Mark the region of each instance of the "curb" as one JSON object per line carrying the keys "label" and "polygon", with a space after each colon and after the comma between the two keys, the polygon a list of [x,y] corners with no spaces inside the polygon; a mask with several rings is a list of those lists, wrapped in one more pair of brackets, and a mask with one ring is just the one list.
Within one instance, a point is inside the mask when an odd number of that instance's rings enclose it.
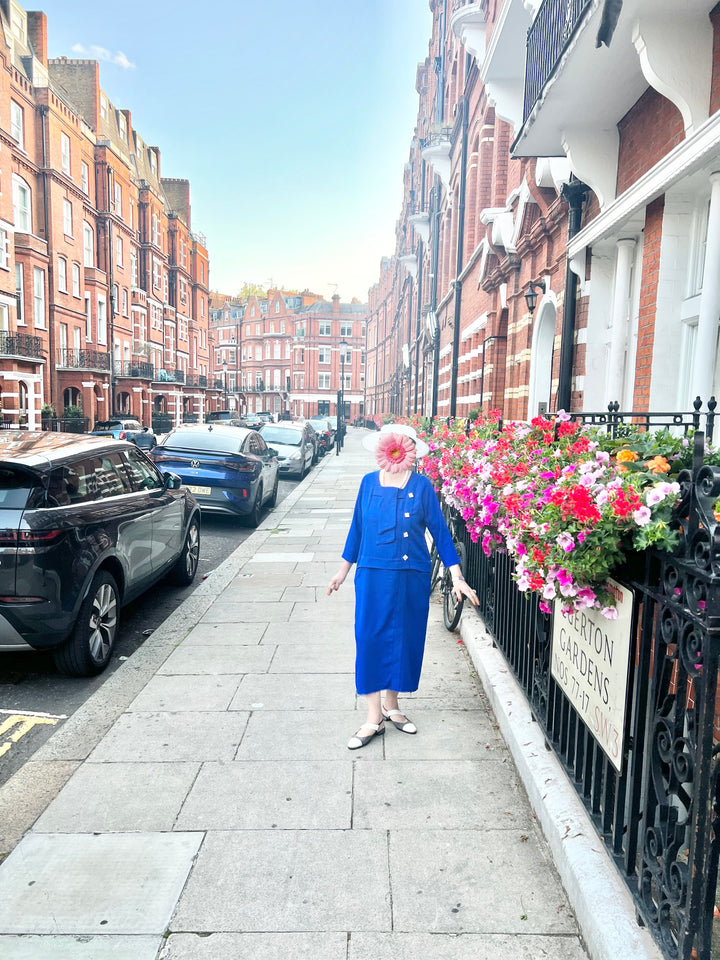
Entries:
{"label": "curb", "polygon": [[460,632],[494,712],[501,731],[514,760],[539,824],[550,847],[555,864],[577,919],[582,937],[592,960],[663,960],[663,956],[648,930],[638,925],[631,893],[619,874],[582,803],[554,753],[546,748],[544,734],[534,720],[523,692],[477,613],[462,614]]}
{"label": "curb", "polygon": [[197,624],[222,592],[278,526],[329,461],[326,455],[279,505],[266,515],[258,528],[230,554],[152,634],[145,643],[102,684],[0,789],[0,861],[14,848],[74,773],[171,654]]}

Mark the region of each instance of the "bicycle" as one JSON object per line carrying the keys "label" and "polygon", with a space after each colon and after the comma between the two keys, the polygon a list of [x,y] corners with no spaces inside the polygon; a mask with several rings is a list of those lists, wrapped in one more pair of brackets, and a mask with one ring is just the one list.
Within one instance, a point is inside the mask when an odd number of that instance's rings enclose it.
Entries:
{"label": "bicycle", "polygon": [[[452,576],[449,570],[444,567],[434,542],[431,549],[431,593],[439,585],[443,600],[443,619],[445,627],[450,631],[454,631],[459,623],[464,603],[464,597],[458,599],[453,587]],[[444,502],[442,509],[452,536],[453,542],[459,558],[463,578],[466,571],[467,554],[465,545],[458,532],[459,522]]]}

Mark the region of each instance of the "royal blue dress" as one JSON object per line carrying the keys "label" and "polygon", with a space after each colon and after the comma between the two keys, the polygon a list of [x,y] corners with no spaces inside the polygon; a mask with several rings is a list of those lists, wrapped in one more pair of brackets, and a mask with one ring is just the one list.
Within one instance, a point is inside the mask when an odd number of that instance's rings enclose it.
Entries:
{"label": "royal blue dress", "polygon": [[384,690],[413,693],[418,687],[423,658],[429,606],[431,564],[425,533],[428,528],[446,567],[460,562],[432,485],[426,477],[412,472],[404,489],[380,485],[380,472],[376,471],[362,477],[351,525],[342,555],[344,560],[356,564],[355,589],[356,687],[359,695]]}

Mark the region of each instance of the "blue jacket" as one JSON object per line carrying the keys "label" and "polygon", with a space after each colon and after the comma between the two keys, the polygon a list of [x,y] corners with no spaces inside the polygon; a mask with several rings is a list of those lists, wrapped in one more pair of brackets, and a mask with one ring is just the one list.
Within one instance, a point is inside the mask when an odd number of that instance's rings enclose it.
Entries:
{"label": "blue jacket", "polygon": [[460,562],[432,484],[426,477],[412,472],[404,489],[381,486],[377,471],[363,476],[357,498],[352,521],[343,552],[343,559],[358,566],[386,569],[409,569],[430,572],[431,562],[425,535],[426,527],[430,532],[446,567]]}

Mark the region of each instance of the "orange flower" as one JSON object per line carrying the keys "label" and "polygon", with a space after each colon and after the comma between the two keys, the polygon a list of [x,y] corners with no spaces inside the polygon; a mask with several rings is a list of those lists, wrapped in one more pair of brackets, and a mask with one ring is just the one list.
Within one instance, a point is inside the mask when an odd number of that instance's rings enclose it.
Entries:
{"label": "orange flower", "polygon": [[666,458],[658,455],[651,460],[646,462],[645,466],[649,472],[656,473],[661,473],[665,474],[669,472],[671,468]]}
{"label": "orange flower", "polygon": [[616,457],[617,461],[621,463],[628,462],[633,462],[638,460],[638,454],[635,452],[628,449],[623,449],[618,452]]}

